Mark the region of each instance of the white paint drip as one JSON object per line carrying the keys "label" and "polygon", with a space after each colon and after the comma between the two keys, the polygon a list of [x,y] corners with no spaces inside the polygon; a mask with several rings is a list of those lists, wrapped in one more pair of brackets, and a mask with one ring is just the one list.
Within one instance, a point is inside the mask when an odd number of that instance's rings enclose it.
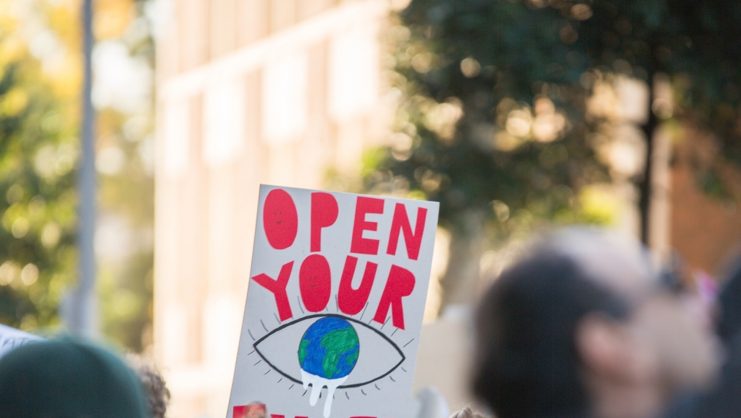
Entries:
{"label": "white paint drip", "polygon": [[327,387],[327,394],[324,405],[323,412],[324,418],[329,418],[331,411],[332,403],[336,389],[346,381],[348,376],[335,379],[326,379],[301,370],[302,383],[304,389],[308,389],[309,384],[312,388],[309,400],[310,406],[315,406],[318,400],[323,387]]}

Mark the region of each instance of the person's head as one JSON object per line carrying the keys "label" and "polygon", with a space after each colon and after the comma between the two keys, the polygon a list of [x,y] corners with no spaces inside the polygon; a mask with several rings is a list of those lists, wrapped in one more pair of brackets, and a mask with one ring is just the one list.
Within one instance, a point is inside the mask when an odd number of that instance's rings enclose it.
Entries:
{"label": "person's head", "polygon": [[716,326],[716,330],[719,336],[725,343],[729,343],[741,330],[741,257],[738,257],[735,261],[730,270],[718,295],[717,301],[718,315]]}
{"label": "person's head", "polygon": [[135,374],[115,355],[91,344],[70,339],[31,342],[14,350],[0,359],[0,418],[11,417],[40,418],[98,418],[111,417],[150,418],[142,388]]}
{"label": "person's head", "polygon": [[166,415],[167,407],[169,403],[171,395],[164,379],[157,369],[149,362],[139,357],[133,355],[129,357],[129,362],[136,373],[145,392],[152,418],[164,418]]}
{"label": "person's head", "polygon": [[551,234],[531,247],[526,255],[503,272],[482,300],[477,316],[477,338],[473,387],[475,394],[490,406],[499,418],[550,416],[642,417],[655,412],[658,405],[676,390],[705,383],[712,369],[714,352],[710,337],[686,312],[679,297],[659,289],[659,280],[641,247],[629,241],[596,229],[572,228]]}

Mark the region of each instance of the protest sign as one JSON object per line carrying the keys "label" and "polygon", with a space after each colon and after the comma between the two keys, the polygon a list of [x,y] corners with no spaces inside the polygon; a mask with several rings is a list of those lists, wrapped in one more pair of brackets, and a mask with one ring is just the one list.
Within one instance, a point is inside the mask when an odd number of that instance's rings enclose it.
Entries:
{"label": "protest sign", "polygon": [[269,417],[351,418],[358,417],[408,418],[414,415],[415,407],[411,394],[415,359],[429,279],[439,204],[432,202],[267,186],[261,186],[249,286],[228,411],[229,418],[243,415],[247,404],[264,403]]}
{"label": "protest sign", "polygon": [[0,357],[1,357],[13,349],[30,342],[40,340],[40,337],[0,324]]}

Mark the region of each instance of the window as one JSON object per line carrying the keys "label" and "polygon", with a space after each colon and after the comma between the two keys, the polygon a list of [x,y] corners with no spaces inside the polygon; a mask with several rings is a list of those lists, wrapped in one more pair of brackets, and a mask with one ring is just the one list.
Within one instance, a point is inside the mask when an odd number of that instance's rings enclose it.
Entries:
{"label": "window", "polygon": [[230,78],[223,80],[218,80],[208,85],[205,93],[204,120],[203,158],[208,165],[218,165],[228,162],[238,156],[244,147],[244,119],[246,102],[245,98],[246,92],[242,79]]}
{"label": "window", "polygon": [[308,59],[305,50],[269,60],[263,71],[262,87],[263,119],[263,136],[270,143],[284,143],[293,141],[303,132],[307,124]]}

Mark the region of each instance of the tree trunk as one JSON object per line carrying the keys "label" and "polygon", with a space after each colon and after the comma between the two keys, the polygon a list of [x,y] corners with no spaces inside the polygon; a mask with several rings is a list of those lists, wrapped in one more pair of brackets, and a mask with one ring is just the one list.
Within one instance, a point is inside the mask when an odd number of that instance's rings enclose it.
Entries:
{"label": "tree trunk", "polygon": [[463,212],[459,222],[450,232],[450,238],[447,269],[441,281],[442,293],[441,313],[451,305],[469,304],[474,301],[478,287],[480,276],[480,262],[485,246],[486,238],[484,224],[485,216],[481,210],[470,209]]}
{"label": "tree trunk", "polygon": [[650,229],[651,203],[653,195],[653,170],[656,129],[659,121],[653,109],[654,96],[655,71],[649,71],[647,79],[648,97],[648,116],[645,123],[641,127],[646,143],[646,150],[645,161],[642,175],[637,184],[639,195],[638,207],[639,211],[639,220],[640,240],[645,246],[650,246]]}

